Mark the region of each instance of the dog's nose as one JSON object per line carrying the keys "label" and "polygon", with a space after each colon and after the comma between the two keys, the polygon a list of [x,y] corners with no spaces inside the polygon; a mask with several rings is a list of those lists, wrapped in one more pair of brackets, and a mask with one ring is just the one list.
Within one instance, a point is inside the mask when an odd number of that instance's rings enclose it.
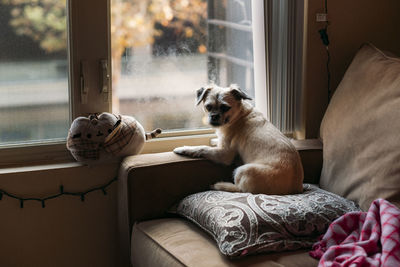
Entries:
{"label": "dog's nose", "polygon": [[218,114],[215,114],[211,115],[211,120],[214,121],[218,121],[220,117],[220,115]]}

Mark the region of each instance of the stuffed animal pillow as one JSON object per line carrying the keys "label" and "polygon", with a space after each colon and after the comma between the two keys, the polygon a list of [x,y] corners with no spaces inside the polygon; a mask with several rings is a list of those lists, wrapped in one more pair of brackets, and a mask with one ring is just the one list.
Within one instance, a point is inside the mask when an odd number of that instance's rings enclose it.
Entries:
{"label": "stuffed animal pillow", "polygon": [[153,138],[161,133],[161,129],[156,129],[148,133],[145,132],[143,127],[135,118],[128,116],[115,115],[110,113],[104,112],[99,115],[93,114],[88,117],[79,117],[74,120],[70,128],[67,139],[67,148],[76,160],[82,162],[87,162],[103,160],[108,160],[114,158],[120,158],[125,156],[138,154],[142,149],[145,141]]}

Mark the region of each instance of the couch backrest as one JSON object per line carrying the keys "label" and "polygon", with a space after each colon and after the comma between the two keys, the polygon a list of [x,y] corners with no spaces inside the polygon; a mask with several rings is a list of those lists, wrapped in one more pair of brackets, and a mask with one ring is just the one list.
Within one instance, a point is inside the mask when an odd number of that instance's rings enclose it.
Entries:
{"label": "couch backrest", "polygon": [[377,198],[385,198],[400,207],[400,59],[388,56],[370,44],[365,44],[360,48],[344,76],[329,105],[321,125],[321,137],[323,141],[323,167],[320,182],[321,188],[328,190],[358,202],[363,209],[367,209],[372,201]]}

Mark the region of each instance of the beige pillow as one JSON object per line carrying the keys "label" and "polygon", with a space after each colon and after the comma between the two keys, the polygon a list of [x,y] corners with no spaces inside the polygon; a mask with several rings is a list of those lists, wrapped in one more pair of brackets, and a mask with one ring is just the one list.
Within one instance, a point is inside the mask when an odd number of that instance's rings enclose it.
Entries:
{"label": "beige pillow", "polygon": [[329,105],[321,125],[321,137],[323,141],[323,167],[320,182],[321,188],[335,193],[359,203],[362,209],[366,210],[375,198],[384,198],[399,206],[400,202],[400,59],[388,56],[370,44],[365,44],[360,48],[344,76]]}

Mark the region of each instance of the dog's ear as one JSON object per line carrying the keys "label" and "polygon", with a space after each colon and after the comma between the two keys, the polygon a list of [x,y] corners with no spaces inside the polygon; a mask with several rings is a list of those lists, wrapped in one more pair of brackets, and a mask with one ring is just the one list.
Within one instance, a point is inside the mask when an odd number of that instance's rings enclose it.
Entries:
{"label": "dog's ear", "polygon": [[196,105],[199,105],[204,99],[207,95],[211,88],[209,87],[203,87],[199,89],[196,92],[197,97],[196,98]]}
{"label": "dog's ear", "polygon": [[230,86],[231,91],[230,91],[231,93],[235,98],[237,100],[245,99],[252,100],[252,98],[244,92],[235,84],[234,84]]}

